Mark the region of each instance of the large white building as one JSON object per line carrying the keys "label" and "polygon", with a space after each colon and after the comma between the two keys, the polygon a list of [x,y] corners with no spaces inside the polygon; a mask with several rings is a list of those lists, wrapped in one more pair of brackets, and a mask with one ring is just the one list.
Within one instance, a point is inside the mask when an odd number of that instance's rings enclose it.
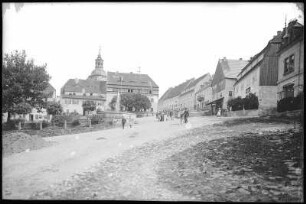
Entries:
{"label": "large white building", "polygon": [[95,68],[86,80],[78,79],[69,79],[61,89],[61,97],[60,101],[63,107],[64,112],[76,112],[80,114],[84,114],[82,104],[86,101],[92,101],[96,104],[97,108],[103,111],[108,110],[112,110],[109,104],[114,96],[118,95],[118,92],[122,94],[127,93],[139,93],[143,95],[147,96],[151,103],[151,110],[148,111],[156,112],[159,93],[159,88],[155,82],[146,74],[130,73],[110,72],[106,72],[103,67],[103,60],[100,51],[97,58],[95,61]]}

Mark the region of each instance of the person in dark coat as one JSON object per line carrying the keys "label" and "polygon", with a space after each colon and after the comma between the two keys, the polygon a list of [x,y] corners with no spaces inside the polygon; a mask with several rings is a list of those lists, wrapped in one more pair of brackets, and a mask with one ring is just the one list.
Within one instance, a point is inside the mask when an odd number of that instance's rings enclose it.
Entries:
{"label": "person in dark coat", "polygon": [[125,122],[126,124],[126,119],[123,115],[122,118],[122,127],[124,130]]}
{"label": "person in dark coat", "polygon": [[187,123],[188,122],[189,112],[187,108],[186,108],[184,112],[184,122]]}

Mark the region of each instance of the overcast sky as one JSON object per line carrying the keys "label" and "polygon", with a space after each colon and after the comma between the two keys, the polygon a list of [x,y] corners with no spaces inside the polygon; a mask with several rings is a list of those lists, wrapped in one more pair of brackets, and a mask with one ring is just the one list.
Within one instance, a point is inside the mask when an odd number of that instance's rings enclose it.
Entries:
{"label": "overcast sky", "polygon": [[25,3],[22,8],[14,9],[13,4],[5,12],[3,18],[3,49],[5,54],[16,50],[25,50],[29,58],[33,58],[36,64],[42,64],[47,63],[47,71],[52,77],[50,83],[57,89],[57,95],[61,94],[60,89],[68,79],[73,78],[86,79],[95,66],[95,61],[101,44],[101,53],[104,60],[104,67],[105,71],[136,72],[141,66],[141,73],[147,74],[159,85],[160,97],[169,88],[177,85],[192,77],[196,78],[208,72],[214,74],[218,59],[225,57],[232,59],[248,59],[262,50],[270,39],[280,30],[284,27],[286,14],[288,20],[295,18],[304,25],[302,12],[292,3],[141,3]]}

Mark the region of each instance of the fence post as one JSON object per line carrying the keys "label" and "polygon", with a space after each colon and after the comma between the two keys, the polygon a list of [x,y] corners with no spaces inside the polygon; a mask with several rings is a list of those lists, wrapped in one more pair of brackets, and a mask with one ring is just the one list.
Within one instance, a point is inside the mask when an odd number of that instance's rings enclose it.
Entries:
{"label": "fence post", "polygon": [[64,129],[68,128],[67,127],[67,123],[65,119],[64,124]]}
{"label": "fence post", "polygon": [[88,120],[89,126],[91,129],[91,121],[89,117]]}
{"label": "fence post", "polygon": [[40,121],[40,130],[42,130],[42,121]]}
{"label": "fence post", "polygon": [[18,130],[21,130],[21,121],[19,121],[18,126]]}

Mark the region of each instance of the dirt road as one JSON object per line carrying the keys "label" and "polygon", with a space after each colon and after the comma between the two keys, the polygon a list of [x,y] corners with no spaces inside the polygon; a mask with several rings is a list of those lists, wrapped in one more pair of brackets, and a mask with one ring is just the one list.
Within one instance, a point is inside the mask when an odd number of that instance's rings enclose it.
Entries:
{"label": "dirt road", "polygon": [[188,126],[178,124],[178,120],[162,122],[156,122],[153,117],[139,119],[139,124],[133,127],[123,130],[119,128],[94,132],[71,135],[52,137],[46,139],[57,143],[50,147],[28,152],[24,152],[16,154],[3,158],[3,199],[27,199],[36,192],[43,190],[67,180],[73,180],[74,176],[83,172],[87,172],[94,171],[96,165],[109,158],[117,156],[126,151],[142,145],[164,140],[184,134],[192,129],[203,125],[207,125],[223,121],[225,119],[213,117],[191,118]]}

